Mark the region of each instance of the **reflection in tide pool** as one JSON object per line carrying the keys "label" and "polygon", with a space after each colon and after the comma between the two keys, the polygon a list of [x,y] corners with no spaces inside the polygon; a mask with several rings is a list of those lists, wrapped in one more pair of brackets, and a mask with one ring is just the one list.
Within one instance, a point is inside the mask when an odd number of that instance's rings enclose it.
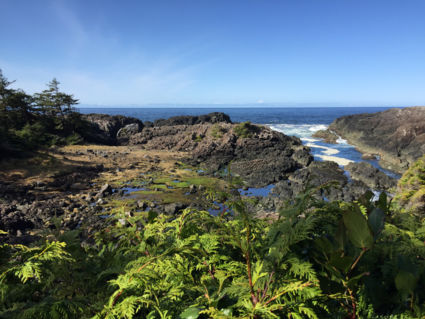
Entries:
{"label": "reflection in tide pool", "polygon": [[273,184],[271,184],[267,186],[262,188],[249,188],[246,190],[242,189],[238,189],[239,193],[243,196],[261,196],[266,197],[274,187],[275,185]]}

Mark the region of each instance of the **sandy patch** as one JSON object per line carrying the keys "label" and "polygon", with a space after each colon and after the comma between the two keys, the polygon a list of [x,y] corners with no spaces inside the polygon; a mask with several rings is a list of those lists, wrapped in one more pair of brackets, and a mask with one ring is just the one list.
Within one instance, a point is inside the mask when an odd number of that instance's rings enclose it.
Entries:
{"label": "sandy patch", "polygon": [[336,162],[337,164],[341,166],[345,166],[349,164],[350,163],[354,162],[354,161],[344,158],[334,156],[322,155],[316,155],[316,157],[318,157],[322,159],[323,160]]}

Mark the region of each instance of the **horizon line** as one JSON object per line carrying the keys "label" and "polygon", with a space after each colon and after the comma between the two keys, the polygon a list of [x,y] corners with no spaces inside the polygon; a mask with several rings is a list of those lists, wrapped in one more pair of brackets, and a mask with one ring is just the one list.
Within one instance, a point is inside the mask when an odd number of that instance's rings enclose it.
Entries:
{"label": "horizon line", "polygon": [[112,105],[90,104],[77,104],[74,108],[260,108],[264,107],[277,108],[296,108],[301,107],[318,108],[322,107],[331,108],[347,108],[351,107],[368,108],[401,108],[419,106],[421,105],[412,105],[408,106],[404,105],[365,105],[353,105],[335,104],[319,103],[309,104],[305,103],[301,104],[271,103],[243,103],[239,104],[235,103],[210,104],[206,103],[158,103],[151,103],[153,104],[129,105]]}

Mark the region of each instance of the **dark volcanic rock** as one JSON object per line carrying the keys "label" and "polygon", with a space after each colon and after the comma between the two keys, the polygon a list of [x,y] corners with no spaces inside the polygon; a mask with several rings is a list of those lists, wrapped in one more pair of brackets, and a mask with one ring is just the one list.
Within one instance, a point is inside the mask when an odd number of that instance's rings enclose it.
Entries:
{"label": "dark volcanic rock", "polygon": [[178,213],[183,209],[187,207],[188,206],[181,203],[172,203],[164,205],[163,209],[164,213],[168,214],[169,215],[173,215]]}
{"label": "dark volcanic rock", "polygon": [[232,123],[229,116],[223,113],[219,112],[215,112],[204,115],[196,116],[180,116],[172,117],[168,119],[159,119],[154,122],[154,126],[160,127],[161,126],[187,125],[201,124],[206,123],[212,123],[210,124],[219,123]]}
{"label": "dark volcanic rock", "polygon": [[402,109],[397,108],[371,114],[360,114],[341,117],[335,120],[329,127],[330,130],[334,131],[363,152],[375,154],[379,154],[381,161],[381,165],[393,171],[401,172],[408,168],[412,163],[425,153],[425,107],[410,107]]}
{"label": "dark volcanic rock", "polygon": [[[337,163],[328,161],[321,162],[313,162],[307,167],[298,170],[289,176],[288,180],[278,182],[272,190],[267,200],[262,203],[272,204],[277,208],[279,203],[286,200],[292,200],[298,194],[303,192],[309,187],[315,187],[329,185],[317,193],[318,198],[332,200],[353,200],[358,198],[366,192],[370,188],[361,181],[349,181],[343,170],[339,167]],[[268,208],[273,209],[273,206]]]}
{"label": "dark volcanic rock", "polygon": [[396,186],[397,182],[395,179],[390,177],[378,169],[374,167],[370,164],[365,162],[360,162],[358,163],[351,163],[345,166],[345,169],[349,172],[352,179],[361,181],[365,184],[372,189],[377,190],[387,190]]}
{"label": "dark volcanic rock", "polygon": [[238,124],[231,124],[226,121],[218,123],[208,123],[189,125],[156,126],[151,128],[146,128],[141,132],[132,136],[128,142],[133,145],[143,144],[146,149],[158,149],[188,152],[191,156],[185,160],[192,165],[200,164],[207,173],[213,173],[225,168],[230,164],[231,172],[239,175],[252,187],[261,187],[286,178],[288,174],[309,164],[313,159],[308,148],[302,145],[301,140],[295,137],[290,137],[262,126],[256,126],[248,136],[243,137],[237,132]]}
{"label": "dark volcanic rock", "polygon": [[[88,141],[98,143],[113,145],[117,144],[117,133],[122,129],[126,127],[122,132],[120,137],[127,137],[126,131],[128,131],[130,127],[127,125],[136,124],[139,132],[143,127],[143,123],[139,120],[135,118],[118,115],[114,116],[103,114],[94,114],[83,114],[82,118],[88,122],[89,124],[87,136]],[[131,126],[131,131],[134,133],[135,126]]]}
{"label": "dark volcanic rock", "polygon": [[117,133],[116,137],[119,144],[123,144],[127,143],[129,139],[132,135],[136,134],[141,131],[141,128],[139,123],[131,123],[121,128]]}
{"label": "dark volcanic rock", "polygon": [[348,183],[348,179],[345,175],[343,169],[340,168],[336,162],[325,161],[321,162],[314,162],[306,168],[301,169],[297,171],[289,177],[291,183],[291,187],[295,195],[306,190],[306,186],[315,187],[323,185],[334,181],[338,186],[329,188],[329,190],[324,191],[322,195],[330,200],[342,200],[344,196],[342,189]]}

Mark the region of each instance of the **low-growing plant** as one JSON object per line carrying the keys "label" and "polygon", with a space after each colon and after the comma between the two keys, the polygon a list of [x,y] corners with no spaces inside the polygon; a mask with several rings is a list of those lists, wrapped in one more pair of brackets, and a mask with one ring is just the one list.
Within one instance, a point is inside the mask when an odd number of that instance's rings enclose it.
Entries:
{"label": "low-growing plant", "polygon": [[218,124],[216,124],[218,123],[214,124],[211,130],[211,136],[218,139],[219,138],[223,137],[224,133],[225,135],[226,130]]}
{"label": "low-growing plant", "polygon": [[256,133],[258,133],[260,129],[258,126],[251,124],[251,122],[248,121],[240,123],[234,127],[233,132],[239,137],[243,138],[247,138],[251,137]]}

